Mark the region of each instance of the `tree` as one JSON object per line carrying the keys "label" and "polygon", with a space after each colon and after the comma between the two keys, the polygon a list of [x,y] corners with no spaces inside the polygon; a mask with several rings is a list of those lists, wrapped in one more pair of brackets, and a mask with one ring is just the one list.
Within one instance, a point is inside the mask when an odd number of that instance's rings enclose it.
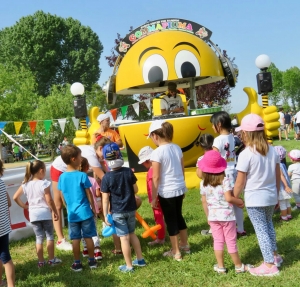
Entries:
{"label": "tree", "polygon": [[294,110],[296,107],[296,103],[299,109],[300,105],[300,69],[297,67],[292,67],[284,72],[283,73],[283,84],[284,90],[287,96],[291,99],[293,106]]}
{"label": "tree", "polygon": [[283,72],[282,72],[278,69],[274,63],[271,63],[271,64],[268,69],[268,72],[271,72],[272,76],[273,91],[270,93],[268,93],[268,96],[271,101],[273,105],[277,105],[280,100],[282,99],[283,85]]}
{"label": "tree", "polygon": [[47,14],[42,11],[38,11],[30,16],[23,17],[13,26],[4,29],[0,31],[0,61],[7,66],[13,65],[18,67],[24,66],[33,72],[36,78],[38,94],[44,96],[50,94],[51,85],[62,85],[68,83],[72,83],[77,81],[83,83],[87,91],[91,90],[93,84],[98,81],[100,75],[99,60],[103,47],[96,33],[93,32],[90,27],[83,26],[80,22],[71,18],[64,19],[55,15]]}

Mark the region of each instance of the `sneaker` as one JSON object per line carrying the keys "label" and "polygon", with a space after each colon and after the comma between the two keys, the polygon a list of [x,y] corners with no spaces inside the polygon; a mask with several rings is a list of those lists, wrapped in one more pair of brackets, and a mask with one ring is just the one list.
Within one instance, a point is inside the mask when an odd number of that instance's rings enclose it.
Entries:
{"label": "sneaker", "polygon": [[286,141],[289,141],[291,139],[287,138]]}
{"label": "sneaker", "polygon": [[44,262],[38,262],[37,266],[38,264],[38,268],[41,268],[45,266],[46,264],[45,260]]}
{"label": "sneaker", "polygon": [[125,265],[121,265],[123,266],[119,266],[119,270],[122,272],[126,273],[130,272],[134,272],[134,268],[132,268],[134,267],[130,268]]}
{"label": "sneaker", "polygon": [[89,257],[88,251],[87,248],[84,248],[82,252],[82,256],[85,257]]}
{"label": "sneaker", "polygon": [[57,249],[67,251],[72,251],[73,247],[72,249],[72,244],[70,244],[65,238],[60,241],[57,241],[56,246]]}
{"label": "sneaker", "polygon": [[279,275],[279,271],[276,265],[274,265],[270,268],[269,268],[264,264],[266,263],[262,263],[259,267],[253,268],[250,269],[249,272],[251,275],[256,276],[265,276],[269,277]]}
{"label": "sneaker", "polygon": [[219,274],[226,274],[227,273],[227,269],[224,267],[221,268],[217,266],[219,265],[215,264],[213,268],[215,272],[217,272]]}
{"label": "sneaker", "polygon": [[71,270],[75,271],[73,272],[78,272],[82,271],[82,263],[76,263],[74,262],[71,267]]}
{"label": "sneaker", "polygon": [[115,249],[111,251],[114,255],[123,255],[122,250],[117,250]]}
{"label": "sneaker", "polygon": [[94,269],[97,268],[97,264],[96,260],[89,260],[88,264],[89,264],[90,269]]}
{"label": "sneaker", "polygon": [[48,260],[48,265],[50,266],[54,266],[59,264],[62,263],[62,260],[58,258],[54,257],[54,259],[52,260]]}
{"label": "sneaker", "polygon": [[283,258],[278,254],[275,256],[274,257],[274,264],[278,267],[280,267],[283,262]]}
{"label": "sneaker", "polygon": [[246,231],[240,232],[237,231],[237,235],[238,239],[240,237],[246,237],[247,235]]}
{"label": "sneaker", "polygon": [[206,236],[212,236],[211,230],[201,230],[201,235]]}
{"label": "sneaker", "polygon": [[102,253],[100,249],[95,249],[94,254],[95,261],[96,260],[102,260],[103,256],[102,258]]}
{"label": "sneaker", "polygon": [[187,254],[190,254],[191,253],[190,246],[188,245],[184,245],[186,246],[179,246],[179,249]]}
{"label": "sneaker", "polygon": [[163,245],[165,242],[164,238],[163,240],[157,239],[153,240],[155,241],[148,242],[149,247],[150,246],[159,245]]}
{"label": "sneaker", "polygon": [[135,266],[142,267],[146,266],[146,263],[144,259],[139,259],[141,260],[136,259],[132,261],[132,265]]}
{"label": "sneaker", "polygon": [[181,253],[174,254],[172,251],[172,248],[171,250],[163,253],[163,256],[168,257],[172,257],[173,259],[177,261],[181,261],[182,260]]}

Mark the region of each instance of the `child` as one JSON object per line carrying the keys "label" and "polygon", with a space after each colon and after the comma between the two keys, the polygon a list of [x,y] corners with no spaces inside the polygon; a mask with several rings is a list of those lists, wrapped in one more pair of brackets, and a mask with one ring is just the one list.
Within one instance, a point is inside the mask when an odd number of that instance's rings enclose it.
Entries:
{"label": "child", "polygon": [[281,220],[284,221],[288,221],[292,219],[290,201],[291,197],[290,193],[292,193],[290,181],[288,175],[288,174],[285,163],[286,155],[286,150],[281,146],[274,146],[274,148],[280,159],[280,172],[281,182],[279,196],[279,205],[281,212]]}
{"label": "child", "polygon": [[[26,168],[25,177],[23,183],[16,192],[13,198],[19,206],[25,209],[29,209],[29,216],[36,238],[36,250],[38,258],[38,268],[44,267],[46,263],[44,259],[43,250],[44,235],[46,234],[47,241],[48,261],[49,265],[53,266],[61,263],[62,261],[54,256],[54,237],[52,215],[55,221],[60,219],[53,201],[50,190],[51,182],[44,179],[46,174],[46,168],[45,163],[39,160],[35,160],[35,161],[27,163]],[[28,201],[28,205],[24,204],[20,197],[24,193]]]}
{"label": "child", "polygon": [[268,144],[264,130],[265,125],[261,117],[255,114],[249,114],[242,119],[241,125],[237,130],[242,130],[242,139],[247,147],[241,152],[236,168],[238,173],[234,189],[234,196],[238,198],[240,194],[244,189],[245,205],[250,219],[253,225],[264,260],[264,262],[259,267],[250,269],[250,273],[255,276],[272,276],[280,274],[278,268],[283,261],[282,257],[277,254],[276,235],[273,224],[272,219],[275,205],[278,203],[278,195],[280,188],[280,160],[273,147]]}
{"label": "child", "polygon": [[[104,146],[103,151],[103,155],[111,171],[105,174],[101,183],[101,188],[103,203],[103,214],[107,225],[110,225],[107,219],[108,209],[109,203],[117,235],[121,241],[121,247],[126,264],[119,267],[120,272],[133,272],[134,270],[133,266],[145,266],[146,264],[143,258],[140,243],[138,237],[134,234],[135,226],[135,212],[137,208],[136,204],[135,195],[138,190],[136,183],[137,180],[131,169],[123,166],[124,162],[118,146],[115,142]],[[136,254],[137,258],[136,260],[132,261],[131,256],[131,249],[130,244],[132,244]]]}
{"label": "child", "polygon": [[288,169],[288,174],[291,179],[292,184],[292,188],[293,194],[296,204],[295,208],[293,209],[297,209],[300,210],[300,150],[294,149],[295,150],[291,150],[289,154],[288,154],[293,163],[293,164],[290,165]]}
{"label": "child", "polygon": [[[214,142],[214,138],[212,135],[208,134],[205,134],[201,135],[199,142],[204,151],[204,153],[210,150],[212,150],[213,142]],[[198,158],[196,166],[197,167],[196,172],[197,176],[201,179],[202,177],[202,173],[198,166],[198,164],[203,157],[204,156],[202,156]],[[201,234],[203,235],[207,235],[212,236],[211,229],[208,230],[201,230]]]}
{"label": "child", "polygon": [[97,263],[94,257],[94,245],[92,237],[97,236],[95,223],[94,221],[95,211],[93,199],[90,190],[91,184],[86,173],[84,173],[78,170],[81,163],[81,151],[77,146],[71,145],[67,145],[62,149],[61,158],[67,166],[67,170],[59,176],[58,188],[62,193],[62,198],[65,202],[67,207],[69,227],[69,236],[72,241],[74,258],[74,262],[71,267],[73,271],[77,272],[82,270],[82,264],[80,260],[80,241],[82,237],[85,239],[87,247],[89,259],[88,266],[92,269],[97,267]]}
{"label": "child", "polygon": [[[140,150],[138,155],[139,159],[138,165],[139,164],[141,164],[148,170],[146,179],[148,196],[149,202],[150,204],[152,201],[152,174],[153,174],[151,161],[150,160],[151,154],[153,150],[150,146],[145,146]],[[148,243],[149,246],[160,244],[164,244],[165,240],[165,229],[164,218],[162,210],[158,201],[157,208],[152,208],[156,224],[161,226],[161,230],[160,228],[157,232],[157,239]]]}
{"label": "child", "polygon": [[[236,171],[235,167],[236,163],[235,146],[234,136],[231,133],[231,119],[228,113],[224,111],[219,111],[221,112],[214,113],[210,120],[213,126],[212,126],[214,131],[220,135],[214,139],[213,149],[220,152],[221,156],[225,159],[227,163],[227,167],[225,171],[225,175],[230,181],[231,186],[233,187],[235,182],[236,176]],[[237,228],[237,236],[245,236],[247,235],[244,229],[243,216],[243,210],[235,205],[234,210],[236,218]]]}
{"label": "child", "polygon": [[[93,197],[93,203],[95,208],[96,214],[94,218],[95,224],[97,227],[97,216],[99,213],[99,209],[96,197],[100,197],[100,188],[95,178],[91,177],[88,177],[92,185],[90,189],[91,192]],[[92,237],[94,244],[94,257],[97,261],[102,259],[102,253],[100,249],[100,242],[98,233],[97,232],[97,236]],[[81,166],[81,171],[85,173],[88,173],[89,169],[89,164],[86,158],[82,157]],[[82,253],[83,257],[88,257],[88,252],[84,238],[82,238],[82,241],[84,248]]]}
{"label": "child", "polygon": [[[180,249],[181,250],[188,254],[190,253],[190,248],[188,244],[187,225],[182,215],[182,205],[184,196],[186,189],[184,176],[183,155],[179,146],[172,143],[173,135],[173,125],[163,120],[155,120],[150,125],[148,138],[150,137],[154,143],[158,148],[152,152],[151,157],[153,173],[152,184],[152,207],[157,209],[158,199],[162,209],[170,239],[172,248],[170,251],[164,253],[163,256],[171,257],[175,260],[180,261],[182,260]],[[178,234],[180,238],[180,245],[178,241]]]}
{"label": "child", "polygon": [[[9,234],[11,231],[9,208],[11,204],[10,198],[6,190],[5,184],[1,178],[0,179],[0,253],[1,269],[3,264],[4,265],[7,282],[8,287],[15,287],[15,270],[14,265],[11,258],[9,250]],[[4,169],[2,160],[0,160],[0,177],[3,175]]]}
{"label": "child", "polygon": [[237,248],[237,238],[235,216],[233,208],[233,204],[242,208],[244,205],[243,200],[233,197],[232,192],[232,186],[230,185],[230,181],[225,175],[224,171],[227,166],[226,160],[222,158],[219,152],[212,150],[206,152],[203,157],[198,163],[198,167],[202,172],[202,180],[200,184],[200,188],[202,197],[202,204],[212,231],[214,242],[214,250],[217,261],[217,265],[214,265],[214,271],[221,273],[226,273],[226,269],[224,266],[224,244],[226,241],[227,248],[234,264],[236,273],[242,273],[248,271],[251,266],[243,264],[240,259]]}

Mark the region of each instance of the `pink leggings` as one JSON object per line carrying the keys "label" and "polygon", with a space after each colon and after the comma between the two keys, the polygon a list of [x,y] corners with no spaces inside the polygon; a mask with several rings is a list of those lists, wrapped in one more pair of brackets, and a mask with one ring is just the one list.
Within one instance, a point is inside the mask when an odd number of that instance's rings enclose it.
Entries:
{"label": "pink leggings", "polygon": [[161,208],[157,209],[154,209],[153,207],[153,212],[155,221],[157,225],[160,224],[162,228],[157,231],[157,238],[160,240],[164,240],[165,238],[165,229],[164,216],[162,211]]}
{"label": "pink leggings", "polygon": [[224,243],[226,242],[228,253],[232,254],[237,252],[237,238],[236,221],[210,221],[209,223],[210,225],[214,241],[214,250],[224,250]]}

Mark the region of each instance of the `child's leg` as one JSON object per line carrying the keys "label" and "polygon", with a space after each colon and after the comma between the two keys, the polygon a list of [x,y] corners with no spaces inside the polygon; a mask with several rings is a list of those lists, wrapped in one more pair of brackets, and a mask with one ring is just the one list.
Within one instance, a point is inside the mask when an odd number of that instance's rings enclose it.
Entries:
{"label": "child's leg", "polygon": [[42,221],[31,222],[35,234],[36,236],[36,251],[38,258],[38,262],[42,263],[42,262],[46,261],[44,260],[43,251],[43,244],[45,232],[44,233],[43,225]]}
{"label": "child's leg", "polygon": [[96,229],[96,236],[93,236],[92,238],[94,245],[94,249],[98,249],[100,248],[100,244],[99,235],[97,231],[97,216],[94,216],[94,221]]}
{"label": "child's leg", "polygon": [[130,243],[130,235],[128,234],[120,237],[121,245],[122,250],[126,265],[128,268],[132,268],[133,267],[132,264],[131,250]]}
{"label": "child's leg", "polygon": [[157,225],[161,225],[161,230],[160,228],[157,232],[157,238],[160,240],[164,240],[165,238],[165,226],[163,213],[161,209],[162,208],[156,209],[153,208],[153,212],[155,221]]}
{"label": "child's leg", "polygon": [[283,220],[287,220],[287,211],[286,200],[279,200],[279,205],[281,212],[281,217]]}
{"label": "child's leg", "polygon": [[297,206],[300,208],[300,180],[298,179],[296,179],[292,181],[292,189],[294,198]]}
{"label": "child's leg", "polygon": [[73,250],[74,260],[76,261],[80,261],[80,243],[81,239],[72,239],[72,244]]}
{"label": "child's leg", "polygon": [[287,214],[288,218],[291,218],[291,207],[290,200],[288,199],[286,200],[287,210]]}
{"label": "child's leg", "polygon": [[115,248],[114,252],[122,251],[121,250],[121,244],[120,237],[119,237],[115,234],[113,234],[113,240]]}
{"label": "child's leg", "polygon": [[[270,206],[266,207],[248,207],[247,209],[249,217],[252,223],[256,233],[258,241],[266,266],[270,268],[274,265],[274,250],[276,253],[276,238],[274,229],[272,221],[272,217],[274,209],[274,206]],[[271,233],[271,228],[273,230]]]}
{"label": "child's leg", "polygon": [[94,258],[94,243],[92,238],[85,238],[86,244],[87,244],[87,248],[90,260],[92,258]]}
{"label": "child's leg", "polygon": [[54,258],[54,229],[52,220],[44,220],[43,222],[42,220],[43,228],[46,234],[47,242],[48,260],[53,260]]}
{"label": "child's leg", "polygon": [[[0,259],[4,266],[5,270],[6,277],[7,281],[7,285],[8,287],[13,286],[15,286],[15,270],[13,262],[12,262],[9,250],[9,234],[7,234],[0,237]],[[2,265],[1,268],[2,270]]]}
{"label": "child's leg", "polygon": [[235,212],[237,228],[237,232],[242,233],[244,232],[244,220],[243,209],[240,208],[234,205],[233,208],[234,206],[234,212]]}
{"label": "child's leg", "polygon": [[137,259],[139,260],[143,259],[141,247],[140,242],[138,238],[135,233],[131,233],[129,234],[130,238],[130,242],[133,247],[134,250],[136,254]]}
{"label": "child's leg", "polygon": [[223,227],[221,222],[213,221],[211,221],[210,224],[211,229],[214,242],[214,252],[216,257],[217,263],[219,268],[224,268],[224,246],[225,240],[223,232]]}
{"label": "child's leg", "polygon": [[82,221],[81,226],[83,236],[86,242],[87,250],[88,250],[89,260],[94,260],[94,243],[92,237],[97,236],[96,227],[94,217],[94,215],[86,220]]}

